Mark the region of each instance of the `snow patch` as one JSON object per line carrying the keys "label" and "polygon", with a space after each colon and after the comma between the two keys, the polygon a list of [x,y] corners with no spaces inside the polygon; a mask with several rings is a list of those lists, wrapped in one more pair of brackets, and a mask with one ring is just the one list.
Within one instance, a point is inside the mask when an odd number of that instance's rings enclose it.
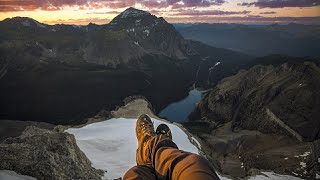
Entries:
{"label": "snow patch", "polygon": [[46,26],[36,21],[32,20],[26,20],[22,22],[22,23],[23,26],[27,26],[28,27],[32,25],[33,22],[37,27],[43,28],[46,28]]}
{"label": "snow patch", "polygon": [[82,27],[79,25],[72,25],[73,28],[77,28],[80,29]]}
{"label": "snow patch", "polygon": [[155,25],[159,24],[160,23],[164,23],[164,19],[162,18],[158,18],[154,20]]}
{"label": "snow patch", "polygon": [[24,175],[17,174],[16,172],[8,170],[0,170],[0,180],[36,180],[36,178]]}
{"label": "snow patch", "polygon": [[135,32],[135,29],[133,28],[125,30],[128,32]]}
{"label": "snow patch", "polygon": [[248,180],[271,180],[269,179],[276,180],[303,180],[300,178],[295,177],[286,175],[280,175],[273,172],[262,172],[261,174],[263,175],[257,175],[249,178]]}
{"label": "snow patch", "polygon": [[300,155],[300,157],[305,157],[310,155],[312,153],[310,152],[306,151],[308,152],[303,153],[305,154]]}
{"label": "snow patch", "polygon": [[133,17],[137,17],[149,14],[149,13],[144,11],[133,9],[131,10],[127,10],[122,13],[120,17],[121,18]]}
{"label": "snow patch", "polygon": [[141,19],[139,19],[135,21],[135,25],[138,26],[140,25]]}
{"label": "snow patch", "polygon": [[298,155],[293,156],[297,158],[302,157],[306,157],[310,155],[312,153],[308,151],[306,152],[302,153],[304,154]]}
{"label": "snow patch", "polygon": [[196,143],[199,149],[201,149],[201,145],[197,139],[193,137],[191,137],[192,141]]}
{"label": "snow patch", "polygon": [[[220,62],[216,62],[215,65],[209,68],[209,71],[212,71],[214,68],[220,64],[222,64]],[[204,60],[204,59],[203,58],[203,60]]]}
{"label": "snow patch", "polygon": [[[112,179],[122,177],[127,170],[136,165],[135,157],[136,155],[137,142],[135,132],[135,127],[136,119],[118,118],[108,120],[88,125],[81,128],[71,128],[66,131],[69,133],[74,134],[79,148],[85,153],[92,163],[93,167],[108,171],[105,175],[105,179]],[[168,124],[172,132],[174,142],[178,145],[179,149],[198,154],[198,148],[190,142],[186,133],[176,125],[152,118],[155,127],[162,123]]]}
{"label": "snow patch", "polygon": [[38,23],[40,22],[35,21],[36,25],[41,28],[46,28],[46,26],[42,24]]}
{"label": "snow patch", "polygon": [[147,29],[143,31],[144,34],[145,32],[147,36],[149,36],[150,30]]}
{"label": "snow patch", "polygon": [[204,57],[206,58],[202,58],[202,61],[205,61],[209,59],[211,57],[209,56]]}
{"label": "snow patch", "polygon": [[134,42],[134,43],[139,46],[139,42],[137,41]]}
{"label": "snow patch", "polygon": [[302,169],[305,169],[306,167],[306,163],[304,162],[300,162],[300,165]]}
{"label": "snow patch", "polygon": [[26,27],[30,26],[30,22],[27,20],[23,21],[22,24],[24,26],[28,26]]}
{"label": "snow patch", "polygon": [[316,174],[316,179],[320,179],[320,175],[318,174]]}

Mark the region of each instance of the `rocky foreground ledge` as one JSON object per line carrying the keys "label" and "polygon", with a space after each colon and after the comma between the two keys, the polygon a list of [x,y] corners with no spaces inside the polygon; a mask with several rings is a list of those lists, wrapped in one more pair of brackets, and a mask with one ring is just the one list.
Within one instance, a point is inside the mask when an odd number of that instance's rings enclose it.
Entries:
{"label": "rocky foreground ledge", "polygon": [[[0,169],[11,170],[23,175],[26,175],[42,179],[112,179],[121,177],[127,170],[135,164],[135,158],[136,140],[134,134],[134,129],[136,117],[144,113],[149,114],[152,118],[156,126],[160,123],[165,123],[169,125],[172,130],[176,142],[181,149],[200,154],[204,154],[212,163],[218,172],[234,177],[240,177],[268,179],[300,179],[295,177],[276,174],[272,172],[265,172],[265,170],[272,170],[281,174],[290,174],[273,167],[262,168],[257,164],[247,164],[256,162],[268,165],[275,164],[279,167],[295,164],[294,168],[299,168],[299,171],[304,170],[306,165],[305,161],[309,158],[310,154],[307,150],[309,149],[307,144],[297,144],[300,148],[293,152],[289,149],[286,153],[290,153],[291,157],[284,154],[280,157],[271,158],[283,151],[276,148],[269,148],[274,144],[271,139],[265,143],[269,145],[267,148],[261,147],[260,138],[248,145],[248,143],[241,143],[244,151],[250,152],[241,157],[232,151],[232,147],[238,147],[235,139],[241,139],[244,137],[259,137],[263,134],[255,133],[251,134],[245,133],[240,133],[237,136],[229,130],[228,132],[222,130],[211,135],[205,135],[204,139],[200,130],[185,126],[194,134],[192,135],[180,124],[172,123],[157,117],[153,112],[151,104],[145,98],[137,97],[129,97],[125,102],[124,106],[119,107],[115,110],[110,112],[106,111],[102,111],[94,117],[89,119],[86,125],[71,127],[59,126],[52,130],[45,130],[30,126],[25,129],[20,136],[4,140],[0,145]],[[255,144],[260,147],[266,149],[269,153],[260,150],[251,144]],[[257,167],[251,169],[250,173],[246,173],[247,167]],[[233,179],[224,176],[220,176],[221,179],[228,180]],[[215,142],[214,146],[208,145],[207,141]],[[251,153],[250,147],[254,149],[257,154]],[[202,127],[202,129],[208,129],[208,127]],[[230,137],[225,135],[230,133]],[[263,159],[255,159],[259,157]]]}
{"label": "rocky foreground ledge", "polygon": [[61,131],[57,128],[54,130],[47,130],[38,128],[33,126],[28,126],[19,137],[12,138],[8,138],[0,144],[0,169],[12,170],[20,174],[31,176],[37,178],[38,180],[45,179],[51,179],[55,180],[62,179],[100,179],[104,172],[91,167],[91,163],[84,153],[79,148],[73,135]]}
{"label": "rocky foreground ledge", "polygon": [[[121,177],[125,171],[135,164],[135,158],[136,140],[134,135],[134,126],[136,118],[142,114],[148,114],[153,118],[160,119],[154,113],[150,102],[145,98],[141,96],[130,96],[124,100],[124,106],[118,107],[113,111],[109,111],[103,110],[93,117],[86,119],[87,123],[82,125],[74,126],[57,126],[54,128],[50,126],[51,130],[41,128],[47,128],[49,127],[37,124],[27,123],[20,127],[18,131],[8,137],[0,139],[0,179],[4,177],[17,177],[25,179],[25,175],[33,179],[33,177],[39,180],[44,179],[102,179],[112,179]],[[95,138],[95,134],[90,133],[85,136],[91,140],[87,141],[76,140],[74,135],[70,133],[71,129],[79,129],[81,133],[81,128],[88,129],[87,125],[92,127],[100,123],[110,125],[110,127],[102,127],[102,132],[107,133],[113,130],[119,123],[128,123],[126,126],[122,124],[119,128],[133,128],[130,132],[133,134],[128,134],[128,130],[121,134],[129,137],[125,138],[125,145],[130,145],[129,148],[124,148],[126,155],[120,154],[115,154],[120,146],[112,144],[112,142],[122,142],[119,137],[115,137],[115,133],[111,133],[112,135],[108,135],[98,138],[111,138],[111,142],[107,141],[101,142]],[[154,120],[158,123],[169,123],[169,126],[175,129],[174,133],[179,133],[176,137],[182,148],[187,148],[187,151],[198,152],[197,142],[191,136],[181,125],[163,120]],[[102,145],[97,149],[91,148],[87,149],[82,146],[86,142],[90,144]],[[121,173],[112,167],[123,162]],[[101,147],[101,156],[97,160],[105,160],[96,162],[95,156]],[[2,124],[10,127],[17,122],[8,122]],[[119,157],[110,163],[107,158]],[[92,155],[90,153],[92,149],[96,152]],[[127,158],[129,153],[133,158]],[[121,161],[121,157],[123,157],[124,161]],[[98,163],[102,163],[101,167]]]}

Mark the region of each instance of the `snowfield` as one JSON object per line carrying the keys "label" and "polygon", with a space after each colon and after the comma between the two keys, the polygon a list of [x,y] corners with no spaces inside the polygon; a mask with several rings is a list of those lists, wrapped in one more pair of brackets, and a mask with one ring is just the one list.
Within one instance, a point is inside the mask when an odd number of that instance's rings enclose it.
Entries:
{"label": "snowfield", "polygon": [[[105,174],[104,179],[112,179],[122,177],[128,169],[136,165],[135,158],[135,154],[137,146],[137,142],[135,132],[135,127],[136,119],[130,118],[114,118],[112,119],[87,125],[81,128],[70,128],[66,130],[69,133],[74,134],[79,147],[91,161],[93,167],[107,171]],[[191,152],[199,155],[199,150],[198,148],[200,144],[194,137],[190,137],[191,141],[194,141],[194,144],[191,143],[186,132],[176,125],[168,122],[152,118],[155,129],[159,124],[164,123],[168,125],[172,132],[174,142],[178,145],[179,149]],[[299,178],[283,175],[279,175],[272,172],[263,172],[262,175],[253,176],[248,179],[253,180],[276,179],[281,180],[299,180]],[[221,180],[231,180],[231,179],[219,175]],[[194,145],[198,143],[198,147]]]}
{"label": "snowfield", "polygon": [[[105,179],[112,179],[122,177],[128,169],[136,165],[135,158],[135,154],[137,146],[137,142],[135,132],[135,127],[136,119],[124,118],[115,118],[108,120],[88,125],[81,128],[71,128],[66,131],[69,133],[74,134],[79,147],[91,161],[93,167],[107,171],[105,175]],[[155,129],[159,124],[164,123],[170,127],[173,136],[173,140],[181,150],[183,150],[198,154],[199,151],[197,147],[191,143],[186,133],[176,125],[152,118]]]}
{"label": "snowfield", "polygon": [[262,172],[262,175],[253,176],[248,179],[249,180],[301,180],[301,178],[294,177],[292,176],[284,175],[280,175],[273,172]]}
{"label": "snowfield", "polygon": [[0,170],[0,180],[36,180],[36,178],[28,176],[17,174],[16,172],[8,170]]}

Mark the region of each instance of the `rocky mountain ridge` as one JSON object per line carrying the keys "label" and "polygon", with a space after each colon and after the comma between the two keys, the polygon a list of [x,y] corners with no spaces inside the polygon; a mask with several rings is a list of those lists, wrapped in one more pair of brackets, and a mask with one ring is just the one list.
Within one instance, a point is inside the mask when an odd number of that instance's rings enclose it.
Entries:
{"label": "rocky mountain ridge", "polygon": [[215,166],[220,169],[225,173],[236,177],[243,176],[253,173],[255,168],[260,169],[268,169],[280,173],[290,174],[296,176],[304,178],[315,178],[319,172],[319,156],[318,149],[313,147],[318,147],[320,135],[319,106],[320,100],[319,87],[320,74],[319,61],[289,62],[279,65],[257,65],[247,70],[241,70],[235,75],[226,78],[222,80],[201,100],[196,109],[190,117],[190,121],[184,124],[190,132],[196,134],[202,141],[205,153]]}
{"label": "rocky mountain ridge", "polygon": [[[241,71],[236,75],[224,79],[209,93],[199,105],[202,117],[211,119],[218,124],[222,123],[232,122],[232,128],[252,129],[267,133],[277,133],[279,129],[272,124],[278,124],[281,129],[288,125],[287,130],[291,135],[295,136],[293,132],[296,132],[298,140],[311,141],[320,138],[320,127],[318,119],[320,110],[319,107],[320,99],[319,88],[320,70],[318,65],[312,62],[307,62],[300,64],[294,64],[286,63],[278,67],[268,66],[256,66],[246,71]],[[284,124],[280,124],[281,120]]]}
{"label": "rocky mountain ridge", "polygon": [[[162,18],[158,18],[145,11],[132,8],[128,8],[112,20],[109,24],[101,25],[90,24],[86,26],[64,25],[48,25],[40,23],[33,19],[22,17],[18,17],[10,19],[6,19],[0,24],[0,30],[2,33],[1,40],[9,40],[19,34],[18,41],[22,41],[35,48],[40,48],[43,50],[42,54],[44,59],[55,59],[66,62],[82,61],[114,67],[121,65],[128,65],[129,61],[133,59],[140,58],[146,54],[153,54],[164,55],[172,58],[185,59],[190,55],[196,55],[195,51],[188,47],[188,44],[172,25],[168,23]],[[70,59],[70,52],[77,54],[77,59]],[[59,38],[57,39],[51,39],[50,36]],[[11,43],[15,43],[11,39]],[[3,33],[1,30],[5,30]]]}

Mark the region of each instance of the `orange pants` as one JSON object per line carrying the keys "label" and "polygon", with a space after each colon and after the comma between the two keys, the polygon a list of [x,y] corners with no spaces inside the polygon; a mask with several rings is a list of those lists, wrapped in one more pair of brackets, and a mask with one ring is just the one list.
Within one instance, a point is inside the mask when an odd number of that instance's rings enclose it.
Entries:
{"label": "orange pants", "polygon": [[138,158],[142,158],[146,159],[145,155],[150,156],[151,164],[145,164],[132,167],[123,177],[124,180],[190,180],[219,180],[219,178],[212,167],[206,159],[198,155],[180,150],[178,149],[177,145],[166,136],[162,135],[158,135],[153,137],[149,139],[147,143],[149,153],[141,152],[137,151],[137,162]]}

